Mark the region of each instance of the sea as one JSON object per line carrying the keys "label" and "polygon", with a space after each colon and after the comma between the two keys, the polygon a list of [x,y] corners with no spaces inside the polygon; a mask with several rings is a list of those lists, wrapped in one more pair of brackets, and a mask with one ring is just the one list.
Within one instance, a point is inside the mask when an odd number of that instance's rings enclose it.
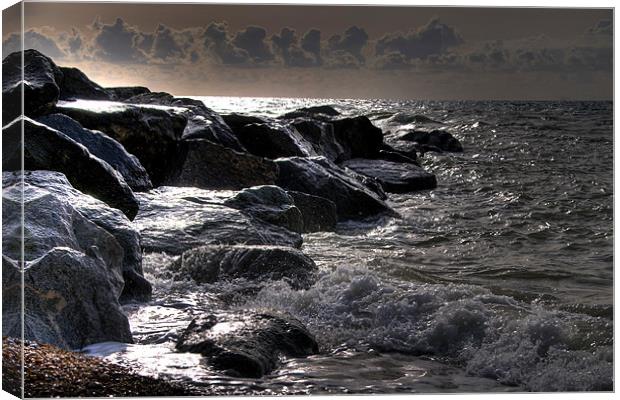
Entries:
{"label": "sea", "polygon": [[[417,129],[446,129],[463,144],[464,153],[426,153],[419,160],[423,167],[437,176],[437,189],[401,194],[389,194],[388,204],[401,215],[340,223],[335,231],[305,234],[302,250],[316,262],[320,270],[318,281],[307,290],[295,290],[283,282],[268,283],[254,296],[243,295],[244,280],[204,285],[166,280],[161,267],[174,258],[165,254],[144,254],[144,274],[155,286],[151,303],[125,305],[136,344],[100,343],[84,348],[87,353],[135,367],[141,373],[183,383],[212,394],[226,395],[444,393],[550,391],[605,391],[613,389],[613,108],[612,102],[415,101],[213,97],[198,98],[220,114],[233,112],[274,117],[301,107],[328,104],[347,116],[366,115],[386,133]],[[320,354],[311,357],[282,359],[280,367],[261,379],[231,378],[209,368],[197,354],[174,352],[175,336],[197,315],[214,311],[267,308],[285,311],[302,321],[319,341]],[[221,302],[221,293],[230,293],[234,301]]]}

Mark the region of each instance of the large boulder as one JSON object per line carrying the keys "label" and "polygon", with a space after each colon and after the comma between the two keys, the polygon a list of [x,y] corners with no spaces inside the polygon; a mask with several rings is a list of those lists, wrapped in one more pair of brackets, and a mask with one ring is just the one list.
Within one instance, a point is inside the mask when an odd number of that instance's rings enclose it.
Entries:
{"label": "large boulder", "polygon": [[101,132],[87,129],[82,127],[78,122],[67,116],[62,114],[49,114],[36,120],[63,133],[67,136],[86,147],[91,154],[105,161],[123,176],[126,183],[135,191],[144,191],[152,189],[152,184],[146,171],[137,158],[133,155],[127,152],[123,146],[115,140]]}
{"label": "large boulder", "polygon": [[[49,170],[61,172],[66,175],[71,184],[82,192],[89,194],[124,212],[129,219],[133,219],[138,210],[138,203],[131,189],[126,183],[122,176],[115,171],[108,163],[92,155],[88,149],[61,132],[25,117],[15,120],[3,129],[3,147],[2,151],[3,169],[9,171],[17,171],[22,169],[22,155],[24,164],[23,168],[31,170]],[[22,122],[24,142],[22,148]]]}
{"label": "large boulder", "polygon": [[293,199],[295,207],[299,209],[302,215],[303,223],[303,232],[306,233],[324,231],[331,231],[335,230],[337,222],[337,210],[334,202],[325,198],[295,191],[288,191],[287,194]]}
{"label": "large boulder", "polygon": [[132,300],[145,301],[150,299],[152,291],[151,285],[143,276],[141,239],[138,231],[122,212],[108,206],[104,203],[73,188],[65,176],[61,173],[49,171],[25,171],[23,175],[19,172],[4,172],[3,177],[3,185],[8,186],[17,184],[23,176],[25,182],[31,186],[48,192],[57,198],[67,201],[84,217],[106,231],[114,237],[123,250],[122,273],[124,284],[120,299],[121,302]]}
{"label": "large boulder", "polygon": [[123,101],[128,103],[139,104],[146,104],[175,107],[181,109],[180,113],[186,117],[187,121],[182,137],[184,139],[206,139],[213,142],[238,151],[243,151],[245,150],[221,116],[206,106],[202,101],[188,98],[178,98],[163,92],[156,92],[154,93],[144,93],[129,98]]}
{"label": "large boulder", "polygon": [[116,102],[88,100],[79,100],[71,102],[60,102],[57,106],[58,112],[66,115],[77,121],[85,128],[100,131],[111,137],[123,145],[128,152],[136,156],[148,173],[153,184],[158,186],[165,180],[174,168],[174,164],[177,159],[179,141],[187,124],[187,119],[183,114],[185,110],[177,107],[146,105],[135,105]]}
{"label": "large boulder", "polygon": [[277,184],[284,189],[302,192],[326,198],[334,202],[336,206],[339,220],[362,218],[392,211],[380,198],[378,194],[370,189],[357,179],[323,157],[312,157],[308,158],[296,157],[290,158],[282,158],[275,160],[279,167],[280,171]]}
{"label": "large boulder", "polygon": [[2,64],[2,87],[3,91],[2,114],[3,124],[7,124],[21,114],[22,92],[23,85],[24,114],[33,117],[50,111],[58,101],[60,92],[57,82],[62,81],[62,71],[52,60],[35,50],[30,49],[23,52],[24,67],[22,72],[22,52],[14,52],[5,57]]}
{"label": "large boulder", "polygon": [[221,116],[224,121],[232,130],[234,132],[249,124],[258,124],[267,123],[268,121],[267,119],[262,117],[244,114],[234,113],[229,114],[222,114]]}
{"label": "large boulder", "polygon": [[189,249],[209,244],[283,245],[285,246],[300,247],[302,243],[301,235],[284,228],[266,222],[241,211],[222,204],[222,200],[214,199],[213,194],[208,191],[195,188],[171,187],[160,187],[149,192],[136,194],[140,201],[140,211],[134,222],[141,234],[144,250],[150,252],[164,252],[177,255]]}
{"label": "large boulder", "polygon": [[140,86],[130,86],[126,87],[108,87],[104,89],[109,93],[111,100],[118,101],[123,101],[135,96],[150,93],[152,92],[148,88]]}
{"label": "large boulder", "polygon": [[312,146],[316,154],[324,156],[332,161],[337,162],[346,158],[346,153],[345,149],[336,138],[334,134],[334,127],[330,122],[320,121],[316,119],[302,118],[298,118],[288,122],[292,127]]}
{"label": "large boulder", "polygon": [[90,80],[83,72],[76,68],[60,67],[62,74],[62,79],[56,82],[58,83],[60,89],[60,93],[59,97],[61,100],[78,99],[105,100],[111,100],[112,96],[106,90],[96,83]]}
{"label": "large boulder", "polygon": [[301,211],[296,205],[293,199],[289,194],[279,187],[265,185],[243,189],[224,201],[223,204],[233,208],[238,209],[254,217],[275,225],[284,227],[294,232],[303,233],[304,221]]}
{"label": "large boulder", "polygon": [[[131,342],[132,338],[127,318],[123,313],[118,301],[123,287],[122,269],[123,249],[114,236],[83,215],[76,207],[72,197],[60,197],[53,191],[31,184],[28,172],[22,177],[21,173],[3,172],[3,269],[2,273],[3,293],[3,335],[20,337],[22,328],[22,314],[21,294],[23,288],[24,298],[23,330],[25,339],[41,341],[65,348],[76,349],[92,343],[107,341]],[[22,244],[24,249],[24,272],[22,277],[19,266]],[[43,172],[53,179],[60,179],[57,173]],[[66,188],[71,188],[65,179]],[[25,285],[22,289],[22,278]]]}
{"label": "large boulder", "polygon": [[462,152],[463,150],[462,144],[452,135],[448,132],[444,130],[439,130],[425,131],[413,130],[398,136],[397,140],[415,142],[421,145],[429,146],[431,149],[436,148],[442,151],[451,152]]}
{"label": "large boulder", "polygon": [[178,186],[191,186],[208,189],[224,189],[237,190],[251,186],[264,185],[273,185],[277,178],[278,171],[277,166],[273,161],[246,153],[237,151],[211,141],[202,139],[180,141],[176,157],[177,163],[170,169],[174,170],[163,183],[167,185]]}
{"label": "large boulder", "polygon": [[302,135],[293,128],[279,123],[272,122],[270,123],[254,123],[245,125],[239,129],[235,130],[235,134],[247,151],[255,155],[273,159],[281,157],[300,156],[304,157],[308,156],[317,155],[310,143],[306,142]]}
{"label": "large boulder", "polygon": [[353,159],[343,162],[341,165],[361,174],[377,179],[385,191],[393,193],[404,193],[418,190],[431,189],[435,188],[437,184],[435,175],[429,173],[422,168],[414,164],[408,164],[381,160]]}
{"label": "large boulder", "polygon": [[345,159],[358,158],[376,158],[383,142],[383,133],[380,128],[375,127],[367,117],[363,116],[356,116],[358,117],[335,119],[331,122],[334,128],[334,134],[336,138],[345,150]]}
{"label": "large boulder", "polygon": [[174,273],[175,279],[185,279],[190,278],[199,283],[210,283],[220,280],[235,278],[243,278],[254,281],[279,280],[286,280],[293,288],[307,288],[313,282],[317,268],[314,261],[297,249],[283,246],[209,245],[192,249],[185,252],[167,268]]}
{"label": "large boulder", "polygon": [[176,346],[178,351],[199,353],[205,356],[207,363],[229,375],[256,378],[263,376],[276,368],[282,356],[301,357],[318,353],[318,344],[301,322],[286,314],[269,311],[259,313],[247,311],[240,311],[235,313],[205,316],[194,319],[182,334]]}
{"label": "large boulder", "polygon": [[323,106],[318,106],[304,107],[287,113],[278,118],[284,119],[288,119],[302,117],[332,116],[337,116],[341,114],[334,107],[327,105],[321,105]]}

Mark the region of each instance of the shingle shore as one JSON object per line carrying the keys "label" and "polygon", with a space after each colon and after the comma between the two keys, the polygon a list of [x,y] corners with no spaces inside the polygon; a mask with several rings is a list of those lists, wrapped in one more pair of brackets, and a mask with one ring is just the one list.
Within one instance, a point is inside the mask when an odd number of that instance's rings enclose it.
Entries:
{"label": "shingle shore", "polygon": [[[101,359],[63,350],[53,346],[25,340],[24,345],[25,373],[24,397],[103,397],[158,396],[178,396],[197,395],[188,389],[155,378],[138,375],[131,369],[108,362]],[[21,398],[21,340],[4,337],[2,352],[2,389]]]}

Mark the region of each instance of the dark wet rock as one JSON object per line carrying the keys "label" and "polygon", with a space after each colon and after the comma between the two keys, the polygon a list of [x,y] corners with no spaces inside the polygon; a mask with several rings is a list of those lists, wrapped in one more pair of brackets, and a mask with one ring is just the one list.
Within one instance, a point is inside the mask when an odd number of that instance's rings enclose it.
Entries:
{"label": "dark wet rock", "polygon": [[[24,99],[24,113],[28,116],[37,116],[50,111],[58,101],[60,92],[57,82],[62,80],[62,73],[59,67],[49,58],[37,51],[29,49],[23,52],[24,62],[23,78],[26,83],[23,87]],[[22,80],[22,52],[13,52],[3,59],[2,72],[2,84],[3,92],[2,113],[3,125],[7,124],[21,114]]]}
{"label": "dark wet rock", "polygon": [[279,280],[285,280],[295,288],[307,288],[314,280],[317,267],[314,261],[300,251],[291,247],[275,246],[259,246],[237,245],[229,246],[212,245],[195,248],[187,251],[167,268],[174,273],[175,279],[185,279],[190,278],[199,283],[211,283],[216,281],[234,278],[243,278],[254,281]]}
{"label": "dark wet rock", "polygon": [[418,162],[414,159],[411,158],[396,151],[380,150],[378,156],[377,154],[377,159],[382,160],[399,163],[405,163],[418,165]]}
{"label": "dark wet rock", "polygon": [[232,130],[234,132],[249,124],[258,124],[267,123],[268,119],[256,116],[234,113],[226,114],[220,115],[224,121]]}
{"label": "dark wet rock", "polygon": [[60,113],[67,115],[80,123],[85,128],[101,131],[121,143],[128,152],[136,156],[148,173],[153,185],[160,185],[170,173],[177,158],[178,144],[187,123],[187,118],[182,115],[183,109],[164,106],[140,105],[130,105],[125,103],[92,101],[63,102],[57,107]]}
{"label": "dark wet rock", "polygon": [[287,191],[294,201],[295,206],[300,210],[303,220],[303,232],[306,233],[324,231],[334,231],[337,223],[337,214],[335,202],[325,198],[295,191]]}
{"label": "dark wet rock", "polygon": [[111,95],[106,90],[96,83],[90,80],[83,72],[76,68],[60,67],[62,74],[62,79],[56,82],[58,83],[60,90],[60,100],[77,99],[106,100],[111,100]]}
{"label": "dark wet rock", "polygon": [[462,152],[463,148],[460,142],[453,136],[450,133],[443,130],[434,130],[429,132],[425,131],[419,131],[415,130],[411,131],[397,137],[402,141],[407,141],[416,142],[427,147],[431,152],[433,148],[437,148],[442,151],[453,152]]}
{"label": "dark wet rock", "polygon": [[319,115],[332,116],[337,116],[341,114],[336,109],[331,106],[327,105],[323,105],[321,106],[314,106],[301,108],[291,112],[285,114],[280,117],[282,119],[288,119],[302,117],[315,116]]}
{"label": "dark wet rock", "polygon": [[[88,149],[61,132],[25,117],[23,121],[24,137],[23,153],[24,161],[24,168],[30,170],[48,170],[61,172],[66,175],[69,181],[74,187],[103,201],[109,205],[122,211],[132,220],[138,210],[138,203],[131,189],[120,175],[106,162],[92,155]],[[15,121],[3,129],[3,169],[9,171],[16,171],[22,169],[21,119]]]}
{"label": "dark wet rock", "polygon": [[252,216],[272,224],[280,226],[299,233],[303,232],[304,222],[301,211],[297,207],[292,197],[279,187],[266,185],[248,188],[240,191],[233,196],[225,200],[223,204],[233,208],[238,209]]}
{"label": "dark wet rock", "polygon": [[298,118],[290,121],[290,125],[312,146],[316,154],[324,156],[330,160],[336,162],[346,158],[345,154],[345,150],[335,137],[333,125],[328,122],[319,121],[314,119]]}
{"label": "dark wet rock", "polygon": [[180,143],[178,152],[176,156],[178,165],[170,169],[175,171],[163,183],[174,186],[192,186],[207,189],[224,189],[237,190],[248,187],[262,185],[274,185],[277,178],[278,171],[277,166],[273,161],[247,153],[239,152],[219,144],[201,139],[185,140]]}
{"label": "dark wet rock", "polygon": [[334,202],[336,206],[339,220],[365,217],[391,211],[383,201],[379,199],[379,195],[371,190],[359,180],[323,157],[304,158],[300,157],[292,157],[290,158],[282,158],[275,160],[280,170],[278,181],[279,186],[286,189],[310,194],[326,198]]}
{"label": "dark wet rock", "polygon": [[371,121],[365,116],[357,116],[359,117],[336,119],[332,120],[333,130],[335,137],[345,151],[344,159],[359,158],[376,158],[383,142],[383,134],[381,130],[373,125]]}
{"label": "dark wet rock", "polygon": [[277,123],[266,123],[258,124],[254,123],[252,124],[247,124],[235,131],[236,136],[246,149],[251,153],[258,156],[273,159],[281,157],[299,156],[304,157],[316,155],[311,145],[293,128]]}
{"label": "dark wet rock", "polygon": [[[123,213],[116,209],[109,207],[104,203],[73,188],[65,176],[59,172],[45,171],[26,171],[23,176],[25,182],[30,186],[48,192],[55,197],[67,201],[83,216],[113,236],[121,247],[123,251],[122,272],[124,284],[120,299],[122,303],[129,300],[146,301],[150,299],[152,288],[149,282],[143,277],[142,266],[142,252],[139,233]],[[22,178],[22,174],[18,172],[4,172],[3,177],[3,186],[17,185]]]}
{"label": "dark wet rock", "polygon": [[87,129],[82,127],[78,122],[67,116],[62,114],[51,114],[36,119],[40,122],[61,132],[77,142],[85,146],[91,154],[105,161],[123,176],[126,183],[135,191],[142,191],[149,190],[153,187],[146,171],[137,158],[133,155],[128,153],[122,145],[115,140],[101,132]]}
{"label": "dark wet rock", "polygon": [[[24,177],[25,182],[22,186],[20,173],[3,172],[3,269],[2,273],[3,289],[3,335],[21,337],[21,276],[17,261],[21,258],[22,225],[19,217],[23,198],[24,216],[24,297],[25,301],[24,338],[53,344],[65,348],[79,348],[87,344],[105,341],[132,342],[129,324],[118,302],[123,286],[122,271],[123,249],[114,236],[82,214],[75,202],[80,198],[59,195],[55,190],[63,191],[59,186],[50,191],[44,187],[31,184],[28,172]],[[61,180],[61,174],[42,171],[37,179]],[[63,185],[69,191],[73,190],[65,179]],[[104,211],[108,208],[99,202]]]}
{"label": "dark wet rock", "polygon": [[109,87],[104,89],[110,94],[111,100],[119,101],[123,101],[132,97],[139,95],[146,94],[151,92],[148,88],[140,86],[130,86],[126,87]]}
{"label": "dark wet rock", "polygon": [[221,199],[215,199],[214,194],[208,191],[195,188],[171,187],[160,187],[149,192],[136,194],[140,201],[140,211],[134,222],[142,237],[143,248],[150,252],[165,252],[171,254],[180,254],[189,249],[209,244],[281,245],[285,246],[300,247],[302,243],[301,235],[284,228],[266,222],[236,209],[223,205]]}
{"label": "dark wet rock", "polygon": [[417,190],[432,189],[437,186],[436,177],[419,166],[412,164],[399,163],[383,160],[353,159],[344,162],[342,165],[364,175],[375,178],[378,180],[385,191],[393,193],[404,193]]}
{"label": "dark wet rock", "polygon": [[245,150],[221,116],[206,106],[202,101],[188,98],[178,98],[163,92],[156,92],[142,94],[126,99],[126,103],[156,105],[173,107],[177,107],[182,115],[186,117],[187,123],[182,135],[182,139],[206,139],[232,149],[239,151]]}
{"label": "dark wet rock", "polygon": [[211,366],[229,375],[258,378],[268,373],[277,367],[280,357],[284,356],[295,357],[301,357],[318,353],[318,344],[301,322],[286,314],[269,311],[261,313],[245,311],[240,311],[232,314],[210,315],[194,319],[182,334],[176,346],[178,351],[199,353],[203,355]]}
{"label": "dark wet rock", "polygon": [[386,142],[382,148],[382,149],[387,151],[396,152],[406,157],[416,160],[419,152],[420,148],[419,144],[412,142],[397,140],[392,136],[386,136]]}

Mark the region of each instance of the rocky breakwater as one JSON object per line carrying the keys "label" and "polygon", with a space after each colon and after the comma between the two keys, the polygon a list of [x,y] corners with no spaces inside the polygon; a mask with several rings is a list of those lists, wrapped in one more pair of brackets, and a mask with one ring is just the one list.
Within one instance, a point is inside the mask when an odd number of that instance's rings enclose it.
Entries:
{"label": "rocky breakwater", "polygon": [[[417,164],[415,153],[401,152],[385,144],[382,131],[364,116],[347,117],[328,106],[304,108],[275,119],[236,114],[220,116],[199,101],[153,92],[146,88],[103,88],[76,69],[57,66],[51,59],[31,49],[24,53],[26,80],[21,80],[20,56],[12,54],[3,60],[3,118],[6,123],[3,130],[3,336],[19,336],[21,329],[20,311],[21,273],[25,274],[26,312],[24,330],[26,339],[75,350],[94,343],[107,341],[130,342],[134,340],[121,303],[148,303],[153,295],[151,284],[144,278],[142,260],[153,253],[164,253],[170,262],[162,267],[161,279],[192,281],[208,292],[214,282],[242,279],[259,285],[266,280],[283,280],[296,289],[312,286],[318,267],[302,251],[302,233],[336,229],[337,222],[386,214],[394,216],[385,193],[433,188],[437,181]],[[278,310],[236,310],[216,309],[195,317],[191,324],[163,339],[176,341],[177,351],[201,353],[208,365],[233,376],[259,377],[277,368],[281,357],[301,357],[320,351],[315,339],[298,320]],[[15,105],[17,92],[23,84],[26,96],[23,116]],[[21,239],[20,203],[24,201],[24,243]],[[21,150],[26,161],[22,172]],[[25,251],[20,265],[22,244]]]}

